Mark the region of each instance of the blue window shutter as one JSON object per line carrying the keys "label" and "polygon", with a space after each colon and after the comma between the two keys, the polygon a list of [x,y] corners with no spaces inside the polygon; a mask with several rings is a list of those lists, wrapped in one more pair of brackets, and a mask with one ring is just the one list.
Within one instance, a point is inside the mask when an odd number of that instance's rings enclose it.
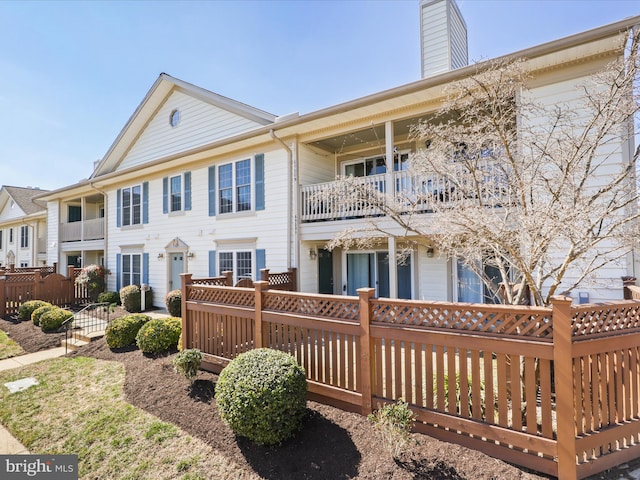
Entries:
{"label": "blue window shutter", "polygon": [[209,277],[213,277],[217,276],[216,271],[216,251],[214,250],[210,250],[209,253]]}
{"label": "blue window shutter", "polygon": [[256,249],[256,267],[257,271],[255,277],[256,279],[260,279],[260,270],[266,268],[266,253],[265,249]]}
{"label": "blue window shutter", "polygon": [[148,208],[149,186],[149,182],[143,182],[142,187],[142,220],[143,224],[149,224],[148,212]]}
{"label": "blue window shutter", "polygon": [[264,154],[257,154],[254,159],[255,165],[255,203],[256,201],[255,210],[265,210],[265,199],[264,176]]}
{"label": "blue window shutter", "polygon": [[117,189],[117,206],[116,210],[117,214],[116,226],[121,228],[121,189]]}
{"label": "blue window shutter", "polygon": [[216,216],[216,195],[215,176],[215,172],[216,166],[210,166],[208,170],[208,189],[209,211],[209,216]]}
{"label": "blue window shutter", "polygon": [[143,253],[143,262],[142,282],[148,285],[149,281],[149,253]]}
{"label": "blue window shutter", "polygon": [[184,197],[185,195],[184,204],[184,210],[187,211],[191,210],[191,172],[184,172]]}
{"label": "blue window shutter", "polygon": [[162,180],[163,188],[163,195],[162,199],[163,203],[163,212],[164,214],[168,213],[168,177],[164,177]]}
{"label": "blue window shutter", "polygon": [[119,293],[121,286],[121,254],[116,254],[116,291]]}

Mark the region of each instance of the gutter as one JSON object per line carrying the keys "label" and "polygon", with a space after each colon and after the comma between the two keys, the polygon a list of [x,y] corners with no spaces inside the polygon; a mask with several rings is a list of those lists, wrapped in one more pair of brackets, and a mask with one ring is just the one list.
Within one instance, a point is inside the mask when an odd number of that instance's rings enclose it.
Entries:
{"label": "gutter", "polygon": [[[288,171],[289,175],[288,183],[287,208],[287,262],[287,267],[291,269],[292,263],[292,258],[295,256],[293,250],[297,248],[297,235],[295,239],[291,238],[294,231],[293,226],[292,211],[294,190],[293,185],[297,183],[296,175],[293,164],[293,153],[290,147],[281,140],[275,133],[272,128],[269,132],[272,139],[281,145],[283,149],[287,152]],[[295,217],[297,222],[298,217],[296,213]],[[296,227],[295,232],[297,234],[297,229]],[[294,189],[297,193],[297,188]]]}

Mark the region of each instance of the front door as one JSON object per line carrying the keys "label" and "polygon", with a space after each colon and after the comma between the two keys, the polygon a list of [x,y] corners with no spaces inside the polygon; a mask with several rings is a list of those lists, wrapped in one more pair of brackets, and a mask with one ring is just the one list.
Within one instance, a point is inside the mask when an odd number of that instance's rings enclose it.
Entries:
{"label": "front door", "polygon": [[318,288],[318,293],[323,294],[334,294],[333,285],[333,257],[332,252],[325,249],[318,249],[318,279],[319,283]]}
{"label": "front door", "polygon": [[171,271],[170,273],[169,290],[174,290],[181,289],[181,279],[180,274],[184,272],[184,254],[181,252],[177,252],[169,254],[171,259],[170,266]]}

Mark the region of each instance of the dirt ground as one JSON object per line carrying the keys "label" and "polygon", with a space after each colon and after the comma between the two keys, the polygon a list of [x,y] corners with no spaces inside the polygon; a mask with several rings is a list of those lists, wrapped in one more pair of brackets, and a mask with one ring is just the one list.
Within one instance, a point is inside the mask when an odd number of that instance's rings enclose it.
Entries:
{"label": "dirt ground", "polygon": [[[214,392],[217,376],[208,372],[200,371],[192,387],[184,377],[173,372],[171,361],[172,355],[147,356],[135,348],[112,351],[101,338],[68,355],[80,355],[121,362],[126,370],[125,393],[130,403],[182,428],[190,434],[203,440],[248,472],[254,472],[266,479],[415,479],[459,480],[464,479],[502,479],[507,480],[548,478],[528,472],[465,447],[439,441],[421,434],[413,434],[414,444],[409,452],[394,460],[384,447],[369,421],[365,417],[313,402],[308,402],[308,413],[302,429],[295,438],[278,447],[259,447],[233,433],[221,420],[215,406]],[[45,334],[29,322],[17,323],[0,319],[0,329],[6,332],[29,353],[58,345],[60,334]]]}

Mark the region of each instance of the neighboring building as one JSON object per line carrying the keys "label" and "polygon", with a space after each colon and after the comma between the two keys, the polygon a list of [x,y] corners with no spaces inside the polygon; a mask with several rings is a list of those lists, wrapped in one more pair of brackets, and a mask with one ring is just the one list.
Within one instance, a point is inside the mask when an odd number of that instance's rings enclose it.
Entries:
{"label": "neighboring building", "polygon": [[0,267],[7,268],[12,265],[16,267],[33,267],[47,264],[47,230],[46,226],[47,214],[45,203],[34,199],[37,195],[41,195],[44,191],[38,188],[25,187],[3,186],[0,190]]}
{"label": "neighboring building", "polygon": [[[469,289],[468,274],[455,259],[446,258],[429,249],[417,249],[402,266],[395,261],[398,247],[394,238],[383,239],[380,247],[369,251],[324,250],[326,243],[341,231],[366,221],[367,213],[354,204],[347,214],[337,212],[315,198],[314,193],[326,188],[341,175],[361,176],[363,181],[398,186],[406,184],[408,155],[418,147],[409,135],[409,127],[436,111],[442,100],[443,87],[476,71],[468,66],[308,114],[278,117],[187,83],[162,73],[88,180],[40,196],[48,205],[49,239],[48,263],[103,263],[111,272],[107,288],[114,290],[130,283],[149,283],[155,292],[154,304],[161,306],[166,292],[179,287],[179,273],[189,272],[198,277],[216,276],[225,270],[232,270],[236,281],[247,276],[256,280],[260,267],[278,271],[297,266],[300,291],[353,295],[358,287],[374,287],[380,297],[482,302],[483,294]],[[620,54],[619,43],[623,31],[640,22],[637,17],[512,54],[523,59],[536,80],[531,92],[542,102],[579,103],[576,84]],[[637,273],[633,258],[604,270],[600,288],[585,289],[592,301],[621,298],[621,276]],[[612,165],[629,162],[622,149],[610,158]],[[454,3],[446,0],[445,5],[457,11]]]}

